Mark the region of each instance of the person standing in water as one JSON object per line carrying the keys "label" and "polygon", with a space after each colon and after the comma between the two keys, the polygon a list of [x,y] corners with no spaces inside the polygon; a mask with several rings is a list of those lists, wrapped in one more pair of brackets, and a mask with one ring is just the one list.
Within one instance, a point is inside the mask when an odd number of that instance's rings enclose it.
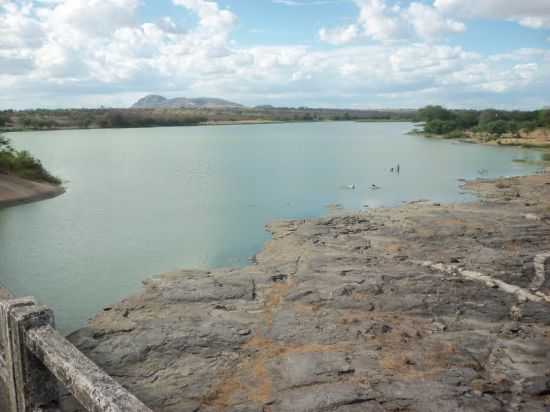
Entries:
{"label": "person standing in water", "polygon": [[398,163],[396,169],[398,175],[400,172],[400,166]]}

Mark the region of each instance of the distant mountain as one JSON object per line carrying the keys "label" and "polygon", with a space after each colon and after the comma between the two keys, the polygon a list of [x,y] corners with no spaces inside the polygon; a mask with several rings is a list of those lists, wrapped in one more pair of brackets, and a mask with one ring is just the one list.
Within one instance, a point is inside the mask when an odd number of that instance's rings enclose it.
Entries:
{"label": "distant mountain", "polygon": [[217,98],[186,98],[182,97],[169,99],[159,95],[149,95],[140,99],[132,105],[132,108],[215,108],[238,108],[243,107],[241,104]]}

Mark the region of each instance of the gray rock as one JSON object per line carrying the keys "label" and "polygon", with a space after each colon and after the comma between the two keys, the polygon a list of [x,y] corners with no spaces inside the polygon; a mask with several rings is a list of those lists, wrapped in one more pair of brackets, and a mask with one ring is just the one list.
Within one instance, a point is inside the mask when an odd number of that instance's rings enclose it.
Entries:
{"label": "gray rock", "polygon": [[[519,301],[516,295],[452,273],[434,270],[418,263],[427,260],[457,265],[466,270],[476,271],[514,286],[528,288],[535,278],[533,257],[550,250],[550,225],[524,219],[525,213],[545,214],[540,205],[550,202],[550,175],[508,179],[515,185],[521,182],[522,202],[505,201],[495,182],[482,181],[486,202],[435,206],[428,203],[414,203],[391,209],[373,209],[367,214],[340,215],[316,220],[279,221],[268,226],[274,237],[256,257],[254,265],[236,270],[180,271],[144,282],[144,291],[100,312],[88,327],[69,337],[86,354],[156,411],[162,412],[277,411],[396,411],[433,412],[548,411],[550,311],[546,301]],[[546,284],[539,275],[537,286],[545,294]]]}
{"label": "gray rock", "polygon": [[373,399],[365,387],[351,384],[327,384],[312,387],[306,391],[299,389],[289,390],[278,395],[278,399],[272,406],[272,412],[302,412],[325,411],[337,411],[346,406],[369,403],[368,402]]}

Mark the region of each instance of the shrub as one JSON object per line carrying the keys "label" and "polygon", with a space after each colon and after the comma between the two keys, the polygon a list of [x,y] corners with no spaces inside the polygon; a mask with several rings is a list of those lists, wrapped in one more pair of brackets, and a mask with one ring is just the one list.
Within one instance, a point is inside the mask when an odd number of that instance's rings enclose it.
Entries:
{"label": "shrub", "polygon": [[418,110],[417,117],[418,121],[425,121],[427,122],[437,120],[450,120],[455,118],[455,115],[450,111],[441,106],[435,106],[427,106],[423,108]]}
{"label": "shrub", "polygon": [[544,127],[550,127],[550,109],[547,109],[539,111],[538,118],[539,124]]}
{"label": "shrub", "polygon": [[456,111],[456,122],[458,127],[462,129],[468,129],[475,126],[479,123],[479,113],[475,111]]}
{"label": "shrub", "polygon": [[527,122],[522,122],[520,125],[520,130],[524,130],[527,132],[531,132],[535,130],[537,128],[538,124],[536,121],[525,121]]}
{"label": "shrub", "polygon": [[461,139],[465,137],[465,135],[463,131],[461,130],[453,130],[445,136],[445,138],[450,139]]}
{"label": "shrub", "polygon": [[481,126],[483,130],[491,134],[498,136],[510,131],[510,123],[503,120],[495,120],[497,121],[492,121],[484,124]]}
{"label": "shrub", "polygon": [[0,136],[0,172],[13,174],[30,180],[47,182],[54,184],[60,184],[61,182],[58,178],[52,175],[45,169],[40,161],[32,156],[28,151],[16,151],[11,145],[8,139]]}
{"label": "shrub", "polygon": [[457,126],[456,122],[453,120],[441,120],[435,119],[437,120],[432,120],[427,122],[425,126],[424,131],[431,134],[441,135],[450,133],[455,130],[456,130]]}
{"label": "shrub", "polygon": [[8,115],[4,113],[0,113],[0,127],[3,127],[7,125],[9,121],[9,117]]}

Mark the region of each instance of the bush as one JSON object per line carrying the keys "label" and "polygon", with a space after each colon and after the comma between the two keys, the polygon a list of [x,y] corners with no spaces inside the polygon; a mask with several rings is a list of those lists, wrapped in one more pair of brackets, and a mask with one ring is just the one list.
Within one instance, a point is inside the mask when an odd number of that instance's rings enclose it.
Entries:
{"label": "bush", "polygon": [[457,123],[453,120],[441,120],[435,119],[437,120],[432,120],[427,122],[424,129],[425,132],[431,134],[442,135],[450,133],[457,129]]}
{"label": "bush", "polygon": [[450,139],[461,139],[465,137],[465,135],[463,131],[459,130],[453,130],[445,136],[445,138]]}
{"label": "bush", "polygon": [[4,113],[0,113],[0,127],[3,127],[7,125],[9,121],[9,117],[8,115]]}
{"label": "bush", "polygon": [[531,132],[535,130],[538,126],[538,122],[533,120],[531,121],[527,121],[521,122],[518,124],[518,128],[519,130],[523,130],[527,132]]}
{"label": "bush", "polygon": [[441,106],[427,106],[418,110],[417,115],[417,121],[424,121],[428,122],[436,120],[450,120],[455,118],[455,115],[450,111],[446,109]]}
{"label": "bush", "polygon": [[544,127],[550,127],[550,109],[547,109],[539,111],[538,118],[539,124]]}
{"label": "bush", "polygon": [[481,126],[482,130],[488,133],[498,136],[508,132],[515,128],[517,132],[517,127],[512,127],[511,124],[513,123],[502,120],[497,120],[486,123]]}
{"label": "bush", "polygon": [[26,128],[33,129],[48,129],[57,128],[59,125],[54,119],[38,117],[39,116],[33,116],[27,115],[29,116],[23,116],[20,121],[22,125]]}
{"label": "bush", "polygon": [[479,121],[479,113],[475,111],[456,111],[456,120],[457,126],[461,129],[468,129],[478,125]]}
{"label": "bush", "polygon": [[479,116],[479,126],[483,126],[497,121],[501,119],[499,112],[497,110],[489,109],[481,112]]}
{"label": "bush", "polygon": [[16,151],[11,145],[8,139],[0,136],[0,172],[8,174],[13,174],[30,180],[46,182],[58,185],[62,182],[56,177],[52,175],[45,169],[40,161],[32,156],[28,151]]}
{"label": "bush", "polygon": [[427,106],[417,111],[416,120],[425,122],[424,133],[442,135],[448,138],[458,138],[464,136],[464,131],[471,131],[475,133],[486,133],[490,139],[498,138],[506,133],[517,134],[522,130],[529,132],[534,130],[538,127],[545,127],[550,128],[550,109],[546,109],[537,111],[506,111],[491,109],[487,109],[482,111],[470,110],[448,110],[440,106]]}

